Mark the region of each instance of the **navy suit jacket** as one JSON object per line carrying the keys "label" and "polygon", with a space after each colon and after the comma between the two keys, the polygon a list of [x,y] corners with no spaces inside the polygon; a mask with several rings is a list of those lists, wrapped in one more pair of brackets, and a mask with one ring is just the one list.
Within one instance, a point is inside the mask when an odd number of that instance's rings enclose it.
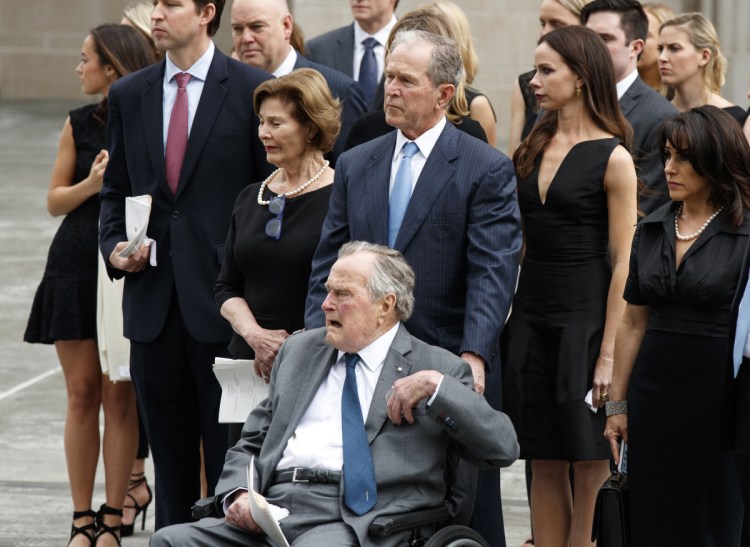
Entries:
{"label": "navy suit jacket", "polygon": [[676,109],[666,99],[643,82],[641,78],[637,77],[620,100],[621,111],[633,128],[633,138],[632,153],[639,178],[654,194],[641,196],[639,203],[640,207],[647,215],[670,200],[658,143],[657,135],[658,127],[663,120],[677,114]]}
{"label": "navy suit jacket", "polygon": [[[355,46],[354,41],[354,22],[343,27],[337,28],[310,40],[305,45],[305,54],[308,59],[316,63],[330,67],[353,79],[353,63]],[[371,111],[383,108],[384,94],[384,80],[381,76],[381,80],[370,105],[367,105],[367,110]]]}
{"label": "navy suit jacket", "polygon": [[[509,309],[515,287],[521,243],[520,217],[516,197],[516,184],[513,165],[504,154],[447,123],[428,159],[413,192],[394,247],[403,253],[416,272],[415,311],[406,324],[410,332],[427,343],[437,345],[457,354],[466,351],[476,352],[490,363]],[[311,328],[324,325],[324,317],[320,307],[326,295],[324,284],[340,247],[347,241],[363,240],[386,245],[390,172],[396,139],[396,131],[346,151],[339,159],[328,213],[313,261],[306,311],[306,327]]]}
{"label": "navy suit jacket", "polygon": [[344,150],[347,137],[353,125],[368,110],[362,92],[356,81],[341,72],[323,65],[310,61],[298,53],[294,68],[311,68],[319,71],[326,81],[334,98],[338,98],[341,103],[341,128],[337,140],[331,153],[331,163],[334,167],[338,157]]}
{"label": "navy suit jacket", "polygon": [[[101,192],[100,247],[111,278],[126,276],[123,303],[125,337],[138,342],[151,342],[161,334],[173,293],[177,295],[184,325],[196,340],[209,343],[229,341],[232,330],[218,312],[213,294],[213,286],[218,275],[233,205],[237,194],[246,186],[265,177],[271,170],[257,136],[258,122],[252,111],[252,95],[255,87],[271,75],[228,58],[216,49],[192,125],[176,195],[172,195],[166,179],[164,156],[162,105],[165,61],[122,78],[113,85],[109,93],[108,142],[110,156]],[[136,273],[126,273],[109,266],[108,259],[117,243],[126,240],[124,197],[150,194],[153,200],[147,235],[157,242],[157,265]]]}

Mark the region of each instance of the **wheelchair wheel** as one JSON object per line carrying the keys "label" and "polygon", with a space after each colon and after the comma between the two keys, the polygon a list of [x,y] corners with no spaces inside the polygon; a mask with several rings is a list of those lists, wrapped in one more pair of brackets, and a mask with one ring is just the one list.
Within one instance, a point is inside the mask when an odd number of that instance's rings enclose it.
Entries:
{"label": "wheelchair wheel", "polygon": [[437,532],[425,543],[424,547],[489,547],[489,545],[479,533],[466,526],[452,525],[441,529]]}

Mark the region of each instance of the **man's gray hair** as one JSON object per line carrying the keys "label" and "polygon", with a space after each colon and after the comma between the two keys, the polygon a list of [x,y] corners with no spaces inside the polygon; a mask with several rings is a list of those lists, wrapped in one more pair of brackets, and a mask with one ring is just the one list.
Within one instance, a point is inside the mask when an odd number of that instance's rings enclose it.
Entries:
{"label": "man's gray hair", "polygon": [[400,321],[406,321],[411,316],[414,306],[414,298],[413,293],[415,282],[415,276],[414,271],[400,252],[389,247],[372,243],[360,241],[353,241],[343,245],[339,251],[338,256],[340,258],[359,252],[367,252],[374,255],[375,259],[367,287],[373,301],[379,301],[387,295],[393,293],[396,297],[395,307]]}
{"label": "man's gray hair", "polygon": [[444,84],[451,84],[457,87],[463,74],[463,61],[457,43],[450,38],[419,30],[405,30],[397,33],[389,51],[389,56],[399,46],[413,46],[420,42],[427,43],[433,47],[430,64],[427,70],[428,76],[434,87]]}

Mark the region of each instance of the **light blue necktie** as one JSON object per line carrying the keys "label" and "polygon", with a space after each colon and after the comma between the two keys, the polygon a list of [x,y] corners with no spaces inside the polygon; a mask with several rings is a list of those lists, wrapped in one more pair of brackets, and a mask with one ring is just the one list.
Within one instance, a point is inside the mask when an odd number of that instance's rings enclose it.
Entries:
{"label": "light blue necktie", "polygon": [[388,245],[393,248],[410,199],[412,190],[411,171],[410,161],[412,156],[420,150],[414,142],[406,142],[403,148],[403,156],[398,169],[391,192],[389,203],[388,232]]}
{"label": "light blue necktie", "polygon": [[733,352],[734,377],[737,377],[743,358],[743,354],[750,327],[750,279],[746,286],[740,303],[737,320],[734,343]]}
{"label": "light blue necktie", "polygon": [[369,108],[375,94],[375,91],[378,84],[378,74],[377,61],[374,53],[374,49],[379,43],[375,38],[369,37],[362,41],[362,45],[366,48],[361,60],[358,81],[363,93],[366,105]]}
{"label": "light blue necktie", "polygon": [[344,498],[345,505],[358,515],[362,515],[368,512],[375,504],[377,500],[377,489],[372,458],[365,430],[358,394],[355,367],[359,359],[358,354],[345,354],[346,374],[341,404],[343,460]]}

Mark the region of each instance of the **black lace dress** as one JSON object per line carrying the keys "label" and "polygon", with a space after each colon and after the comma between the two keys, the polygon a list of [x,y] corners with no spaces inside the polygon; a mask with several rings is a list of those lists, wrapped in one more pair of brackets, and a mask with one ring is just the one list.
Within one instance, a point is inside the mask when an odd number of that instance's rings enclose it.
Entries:
{"label": "black lace dress", "polygon": [[[35,295],[23,341],[33,343],[52,343],[59,340],[96,339],[97,270],[99,201],[95,194],[64,218],[51,244],[43,277]],[[105,125],[93,118],[97,105],[88,105],[71,111],[69,115],[76,149],[74,183],[78,183],[87,177],[96,155],[106,147]]]}

